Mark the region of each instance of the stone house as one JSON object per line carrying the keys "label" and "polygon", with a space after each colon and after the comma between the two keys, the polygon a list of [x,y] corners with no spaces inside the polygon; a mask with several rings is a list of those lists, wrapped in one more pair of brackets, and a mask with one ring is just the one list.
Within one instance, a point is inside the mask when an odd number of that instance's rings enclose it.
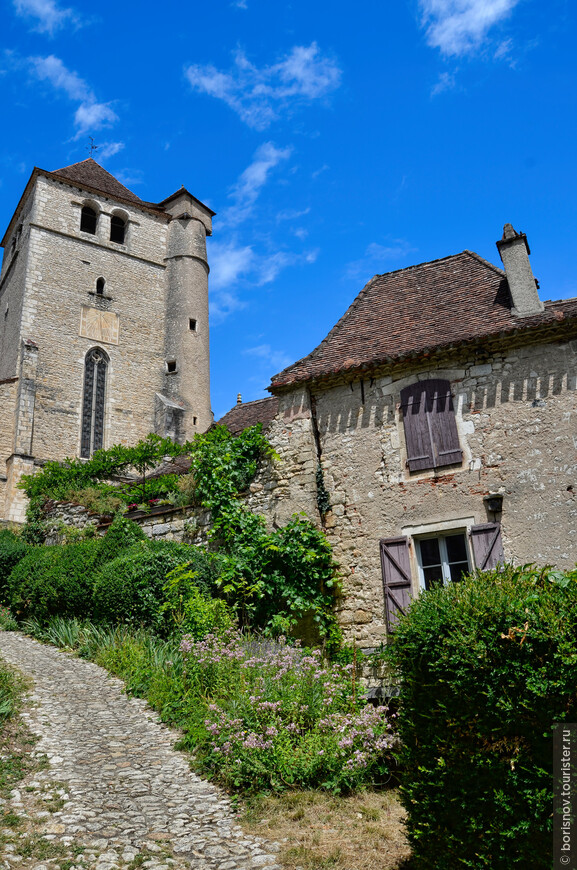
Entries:
{"label": "stone house", "polygon": [[435,583],[457,581],[465,570],[492,567],[502,560],[572,567],[577,559],[577,299],[542,303],[530,265],[527,238],[508,225],[497,244],[504,270],[469,251],[372,278],[324,340],[308,355],[272,378],[271,398],[235,406],[221,421],[235,431],[261,418],[281,461],[265,469],[252,487],[250,502],[273,522],[284,523],[293,512],[302,510],[322,523],[341,567],[345,588],[339,617],[349,639],[366,648],[383,641],[411,597]]}
{"label": "stone house", "polygon": [[152,431],[181,440],[206,430],[212,423],[209,382],[208,285],[206,235],[210,235],[213,212],[183,188],[157,204],[141,200],[91,158],[56,171],[34,169],[1,243],[4,248],[0,287],[0,520],[24,521],[25,499],[16,486],[20,477],[45,460],[73,456],[88,457],[96,449],[121,442],[132,444]]}

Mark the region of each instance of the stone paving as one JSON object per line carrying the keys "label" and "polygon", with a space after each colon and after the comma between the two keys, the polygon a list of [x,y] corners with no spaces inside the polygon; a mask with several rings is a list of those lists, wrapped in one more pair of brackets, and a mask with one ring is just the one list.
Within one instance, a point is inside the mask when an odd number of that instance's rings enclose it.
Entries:
{"label": "stone paving", "polygon": [[[201,870],[280,870],[274,853],[280,849],[277,844],[244,834],[236,824],[229,800],[221,790],[192,773],[185,755],[172,749],[179,735],[161,724],[156,713],[143,701],[123,694],[123,684],[98,666],[14,632],[0,632],[0,656],[34,681],[23,717],[30,730],[40,738],[33,752],[49,762],[23,781],[0,810],[0,816],[8,811],[25,817],[28,833],[9,832],[17,838],[0,845],[0,867],[49,870],[53,868],[109,870],[124,867],[152,870]],[[46,854],[60,854],[47,860],[23,856],[19,836],[40,838]]]}

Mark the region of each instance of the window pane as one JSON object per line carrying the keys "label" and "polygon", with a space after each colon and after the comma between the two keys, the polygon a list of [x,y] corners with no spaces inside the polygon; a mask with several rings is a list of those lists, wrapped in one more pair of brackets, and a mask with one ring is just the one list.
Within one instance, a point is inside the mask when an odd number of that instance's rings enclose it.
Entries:
{"label": "window pane", "polygon": [[450,573],[452,582],[459,582],[463,577],[463,576],[469,572],[469,567],[468,562],[462,562],[460,563],[454,563],[449,566]]}
{"label": "window pane", "polygon": [[81,222],[80,227],[81,231],[92,234],[96,234],[97,214],[91,207],[83,207],[81,213]]}
{"label": "window pane", "polygon": [[423,571],[425,586],[427,590],[443,584],[442,566],[438,565],[432,567],[424,568]]}
{"label": "window pane", "polygon": [[433,565],[439,565],[441,561],[438,538],[429,538],[427,539],[422,539],[419,543],[422,563],[423,567]]}
{"label": "window pane", "polygon": [[116,243],[124,244],[125,234],[125,222],[119,216],[112,216],[111,221],[110,240]]}
{"label": "window pane", "polygon": [[447,550],[447,554],[449,563],[458,562],[467,562],[468,560],[465,538],[464,534],[449,535],[445,539]]}

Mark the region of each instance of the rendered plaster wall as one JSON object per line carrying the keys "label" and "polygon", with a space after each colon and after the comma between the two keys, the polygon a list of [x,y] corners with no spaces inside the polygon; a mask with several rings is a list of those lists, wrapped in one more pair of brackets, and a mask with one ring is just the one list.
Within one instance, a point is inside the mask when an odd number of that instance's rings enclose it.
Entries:
{"label": "rendered plaster wall", "polygon": [[[438,529],[459,529],[494,520],[484,506],[483,496],[496,490],[503,494],[502,533],[506,558],[518,563],[533,562],[571,568],[577,560],[577,359],[573,344],[532,346],[510,353],[449,363],[443,368],[406,370],[364,382],[364,404],[359,381],[316,392],[316,405],[324,475],[333,508],[326,520],[328,533],[345,579],[345,596],[340,618],[349,635],[362,645],[378,644],[386,635],[379,538],[418,535]],[[400,389],[414,381],[433,376],[451,381],[463,456],[463,466],[411,474],[407,471],[403,427],[400,415]],[[418,593],[417,564],[412,546],[414,593]]]}

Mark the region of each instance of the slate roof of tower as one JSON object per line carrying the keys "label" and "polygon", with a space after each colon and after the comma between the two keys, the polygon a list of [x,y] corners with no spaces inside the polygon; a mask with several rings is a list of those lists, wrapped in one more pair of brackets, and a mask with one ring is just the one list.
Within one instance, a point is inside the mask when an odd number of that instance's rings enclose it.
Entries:
{"label": "slate roof of tower", "polygon": [[512,313],[510,293],[504,271],[469,250],[458,254],[374,277],[366,285],[327,336],[311,353],[273,377],[269,390],[275,392],[302,382],[325,379],[345,373],[370,369],[406,358],[424,356],[440,349],[495,336],[531,330],[577,317],[577,299],[546,303],[543,313],[520,318]]}
{"label": "slate roof of tower", "polygon": [[278,400],[275,396],[245,403],[238,403],[219,420],[218,424],[226,426],[231,433],[235,435],[243,431],[247,427],[262,423],[264,430],[268,427],[277,414],[278,408]]}
{"label": "slate roof of tower", "polygon": [[54,171],[48,174],[63,177],[72,182],[76,182],[81,186],[87,186],[117,199],[121,199],[138,204],[151,206],[150,202],[146,203],[122,184],[111,174],[91,158]]}

